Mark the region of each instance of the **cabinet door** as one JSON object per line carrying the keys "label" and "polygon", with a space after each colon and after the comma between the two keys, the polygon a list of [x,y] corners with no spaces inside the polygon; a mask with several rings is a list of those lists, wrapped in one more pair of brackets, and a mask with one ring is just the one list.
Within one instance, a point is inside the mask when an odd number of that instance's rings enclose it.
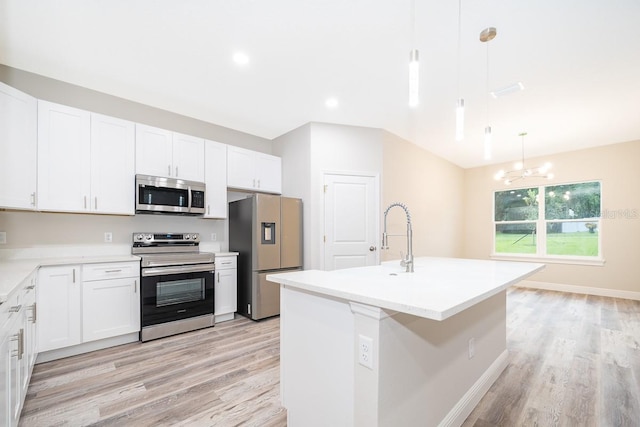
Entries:
{"label": "cabinet door", "polygon": [[80,212],[88,211],[89,207],[90,187],[90,113],[82,110],[38,100],[38,194],[37,201],[38,209],[45,210]]}
{"label": "cabinet door", "polygon": [[178,133],[173,132],[173,155],[174,177],[181,179],[201,182],[205,182],[204,139]]}
{"label": "cabinet door", "polygon": [[97,114],[91,114],[91,195],[90,208],[91,212],[134,215],[135,161],[135,128],[133,123],[128,121]]}
{"label": "cabinet door", "polygon": [[216,271],[216,277],[214,301],[214,314],[217,316],[230,313],[233,313],[237,311],[237,269],[228,269],[226,270],[220,270]]}
{"label": "cabinet door", "polygon": [[41,352],[79,344],[81,340],[81,295],[80,270],[78,266],[57,266],[55,267],[43,267],[39,268],[38,281],[37,303],[38,311],[38,351]]}
{"label": "cabinet door", "polygon": [[204,216],[206,218],[227,218],[227,145],[211,141],[205,140],[205,172],[206,194],[206,210]]}
{"label": "cabinet door", "polygon": [[20,209],[35,209],[36,186],[37,134],[37,99],[4,84],[0,83],[0,184],[0,207]]}
{"label": "cabinet door", "polygon": [[172,132],[166,130],[140,124],[136,124],[136,150],[136,174],[141,174],[154,176],[173,177],[172,162]]}
{"label": "cabinet door", "polygon": [[89,281],[83,283],[83,342],[91,341],[140,331],[140,301],[137,278],[121,278],[117,279]]}
{"label": "cabinet door", "polygon": [[254,160],[254,154],[255,152],[237,147],[232,146],[228,146],[227,151],[227,183],[228,187],[233,188],[249,190],[253,190],[255,187]]}
{"label": "cabinet door", "polygon": [[269,155],[261,153],[256,153],[255,158],[256,188],[258,191],[270,193],[281,194],[282,183],[281,182],[281,158],[276,156]]}

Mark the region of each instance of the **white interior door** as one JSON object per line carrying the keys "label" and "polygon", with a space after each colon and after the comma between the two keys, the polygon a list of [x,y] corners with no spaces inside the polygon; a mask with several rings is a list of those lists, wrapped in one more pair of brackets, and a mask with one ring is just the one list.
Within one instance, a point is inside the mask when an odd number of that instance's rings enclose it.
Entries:
{"label": "white interior door", "polygon": [[378,225],[379,197],[377,187],[377,178],[373,176],[362,176],[325,174],[324,179],[325,190],[324,197],[324,269],[329,270],[376,265],[378,261]]}

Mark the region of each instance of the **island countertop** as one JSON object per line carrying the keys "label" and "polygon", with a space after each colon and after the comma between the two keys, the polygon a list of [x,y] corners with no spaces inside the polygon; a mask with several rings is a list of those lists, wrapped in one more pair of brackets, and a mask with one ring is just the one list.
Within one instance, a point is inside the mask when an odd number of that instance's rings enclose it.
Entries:
{"label": "island countertop", "polygon": [[496,261],[451,258],[422,257],[414,259],[415,273],[406,273],[396,260],[375,266],[329,271],[309,270],[268,275],[266,279],[289,287],[400,312],[438,321],[444,320],[496,294],[527,277],[543,269],[545,265],[539,263]]}

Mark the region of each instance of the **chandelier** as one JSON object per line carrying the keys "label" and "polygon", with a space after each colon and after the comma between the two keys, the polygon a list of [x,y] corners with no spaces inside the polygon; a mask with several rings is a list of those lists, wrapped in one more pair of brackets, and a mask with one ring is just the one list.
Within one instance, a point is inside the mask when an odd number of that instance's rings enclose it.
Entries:
{"label": "chandelier", "polygon": [[524,137],[528,134],[525,132],[518,134],[521,138],[521,149],[522,154],[521,161],[515,163],[513,170],[506,171],[502,170],[498,171],[493,177],[498,181],[502,180],[505,185],[509,185],[518,180],[528,178],[541,178],[552,179],[554,174],[549,172],[552,166],[548,161],[541,166],[535,167],[528,167],[525,165],[524,146]]}

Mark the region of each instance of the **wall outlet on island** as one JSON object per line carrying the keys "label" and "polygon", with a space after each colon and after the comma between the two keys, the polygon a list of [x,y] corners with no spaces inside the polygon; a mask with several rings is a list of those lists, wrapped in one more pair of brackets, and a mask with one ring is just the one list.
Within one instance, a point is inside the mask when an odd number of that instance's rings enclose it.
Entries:
{"label": "wall outlet on island", "polygon": [[0,244],[6,244],[7,242],[7,233],[3,231],[1,231],[0,234]]}
{"label": "wall outlet on island", "polygon": [[105,232],[104,235],[104,242],[107,243],[111,243],[113,240],[112,232]]}
{"label": "wall outlet on island", "polygon": [[373,339],[369,337],[360,334],[358,338],[358,360],[359,364],[373,370]]}

